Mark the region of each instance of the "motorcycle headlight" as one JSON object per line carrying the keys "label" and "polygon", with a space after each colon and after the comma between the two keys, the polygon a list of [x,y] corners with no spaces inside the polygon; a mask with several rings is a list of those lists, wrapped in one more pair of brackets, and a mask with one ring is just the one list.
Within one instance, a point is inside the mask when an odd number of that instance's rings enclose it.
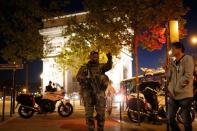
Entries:
{"label": "motorcycle headlight", "polygon": [[70,99],[67,95],[66,93],[64,96],[65,101],[66,100],[69,100]]}

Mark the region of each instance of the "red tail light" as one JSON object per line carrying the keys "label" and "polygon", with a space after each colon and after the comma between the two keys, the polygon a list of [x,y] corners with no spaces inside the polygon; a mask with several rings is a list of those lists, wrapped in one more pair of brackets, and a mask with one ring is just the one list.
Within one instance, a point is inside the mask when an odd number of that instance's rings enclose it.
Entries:
{"label": "red tail light", "polygon": [[148,104],[146,100],[144,103],[145,110],[146,109],[148,108]]}

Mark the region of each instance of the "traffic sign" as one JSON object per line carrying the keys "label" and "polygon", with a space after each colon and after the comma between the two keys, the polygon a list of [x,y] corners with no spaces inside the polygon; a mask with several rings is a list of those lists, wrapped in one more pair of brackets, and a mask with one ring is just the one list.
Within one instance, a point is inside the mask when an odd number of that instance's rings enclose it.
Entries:
{"label": "traffic sign", "polygon": [[23,64],[0,64],[0,70],[10,70],[19,69],[23,69]]}

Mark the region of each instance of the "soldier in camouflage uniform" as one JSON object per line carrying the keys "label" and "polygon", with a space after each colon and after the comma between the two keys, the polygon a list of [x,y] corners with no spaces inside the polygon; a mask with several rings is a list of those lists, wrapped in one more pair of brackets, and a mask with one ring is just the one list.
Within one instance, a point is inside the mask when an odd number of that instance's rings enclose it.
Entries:
{"label": "soldier in camouflage uniform", "polygon": [[80,84],[81,88],[81,96],[82,96],[85,108],[86,123],[87,125],[88,131],[94,131],[95,126],[94,122],[94,118],[93,113],[94,115],[94,109],[96,110],[97,114],[95,118],[96,118],[97,122],[97,131],[102,131],[104,130],[105,114],[106,101],[105,98],[105,90],[106,90],[105,86],[102,86],[101,81],[103,75],[112,68],[112,56],[109,52],[107,55],[108,59],[107,63],[103,64],[100,64],[99,61],[99,56],[98,52],[92,51],[90,54],[90,59],[88,63],[80,68],[77,74],[77,79]]}

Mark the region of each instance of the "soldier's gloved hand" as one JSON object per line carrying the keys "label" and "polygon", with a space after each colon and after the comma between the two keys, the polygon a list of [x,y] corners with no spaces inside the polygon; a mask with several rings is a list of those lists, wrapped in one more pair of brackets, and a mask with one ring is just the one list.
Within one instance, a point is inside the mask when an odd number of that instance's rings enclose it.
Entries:
{"label": "soldier's gloved hand", "polygon": [[112,54],[111,53],[107,53],[106,55],[109,61],[110,60],[112,59]]}

